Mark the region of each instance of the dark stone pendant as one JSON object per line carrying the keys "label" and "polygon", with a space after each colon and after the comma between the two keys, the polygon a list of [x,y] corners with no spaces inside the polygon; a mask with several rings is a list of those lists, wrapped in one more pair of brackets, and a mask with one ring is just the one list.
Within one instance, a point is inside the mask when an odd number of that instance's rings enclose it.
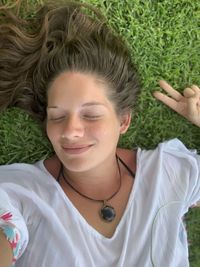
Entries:
{"label": "dark stone pendant", "polygon": [[104,201],[103,206],[100,211],[101,218],[105,221],[108,222],[112,222],[114,219],[116,215],[115,209],[112,206],[108,205],[107,205]]}

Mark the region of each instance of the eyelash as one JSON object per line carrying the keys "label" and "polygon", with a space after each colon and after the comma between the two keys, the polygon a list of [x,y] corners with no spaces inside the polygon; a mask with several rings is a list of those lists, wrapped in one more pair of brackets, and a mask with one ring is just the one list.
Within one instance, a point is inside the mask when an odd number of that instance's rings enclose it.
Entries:
{"label": "eyelash", "polygon": [[83,117],[89,120],[96,120],[101,118],[101,116],[99,115],[94,116],[96,115],[84,115]]}
{"label": "eyelash", "polygon": [[[101,118],[103,116],[99,115],[83,115],[83,118],[90,120],[96,120]],[[66,117],[64,116],[56,118],[49,118],[50,121],[59,121],[64,119]]]}
{"label": "eyelash", "polygon": [[50,121],[57,121],[61,120],[65,118],[63,115],[62,117],[54,118],[49,118]]}

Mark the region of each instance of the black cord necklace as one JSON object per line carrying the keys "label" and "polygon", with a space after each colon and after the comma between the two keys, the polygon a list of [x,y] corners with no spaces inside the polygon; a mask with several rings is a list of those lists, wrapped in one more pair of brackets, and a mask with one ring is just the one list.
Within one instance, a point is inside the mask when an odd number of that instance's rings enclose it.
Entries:
{"label": "black cord necklace", "polygon": [[[107,203],[110,200],[118,193],[121,187],[121,171],[119,165],[119,157],[116,155],[117,164],[119,173],[120,183],[118,188],[111,196],[106,199],[94,199],[89,197],[85,195],[80,192],[70,184],[66,177],[65,177],[63,164],[61,164],[61,166],[59,174],[60,174],[59,177],[60,179],[60,175],[62,175],[63,178],[67,185],[68,185],[77,193],[83,197],[93,201],[101,202],[103,203],[99,213],[101,218],[105,221],[108,222],[112,222],[116,216],[116,212],[114,208],[115,207],[113,207]],[[58,178],[58,182],[59,180]]]}

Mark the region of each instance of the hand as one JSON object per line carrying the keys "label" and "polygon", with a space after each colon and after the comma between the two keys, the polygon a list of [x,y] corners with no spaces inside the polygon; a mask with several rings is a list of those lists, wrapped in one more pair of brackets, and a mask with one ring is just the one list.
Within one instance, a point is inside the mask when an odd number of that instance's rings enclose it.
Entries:
{"label": "hand", "polygon": [[159,100],[178,113],[187,119],[192,123],[199,127],[200,127],[200,89],[197,85],[192,85],[189,89],[189,87],[185,88],[183,92],[183,95],[176,90],[165,81],[161,80],[161,81],[158,82],[161,87],[169,96],[167,96],[167,95],[157,91],[153,93],[154,97]]}

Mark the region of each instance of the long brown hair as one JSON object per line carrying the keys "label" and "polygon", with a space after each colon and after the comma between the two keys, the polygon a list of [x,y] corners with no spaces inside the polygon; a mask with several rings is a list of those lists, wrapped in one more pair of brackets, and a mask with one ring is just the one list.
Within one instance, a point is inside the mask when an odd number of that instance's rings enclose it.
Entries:
{"label": "long brown hair", "polygon": [[0,14],[0,111],[11,106],[16,106],[24,109],[40,121],[44,121],[46,117],[47,94],[48,88],[53,80],[61,73],[65,71],[78,71],[84,73],[94,74],[107,84],[110,89],[108,93],[116,107],[117,113],[134,107],[139,86],[137,71],[132,61],[130,52],[124,41],[111,28],[107,26],[105,18],[92,6],[75,2],[63,1],[57,1],[53,3],[49,1],[47,3],[23,17],[19,15],[19,7],[14,9],[1,7]]}

